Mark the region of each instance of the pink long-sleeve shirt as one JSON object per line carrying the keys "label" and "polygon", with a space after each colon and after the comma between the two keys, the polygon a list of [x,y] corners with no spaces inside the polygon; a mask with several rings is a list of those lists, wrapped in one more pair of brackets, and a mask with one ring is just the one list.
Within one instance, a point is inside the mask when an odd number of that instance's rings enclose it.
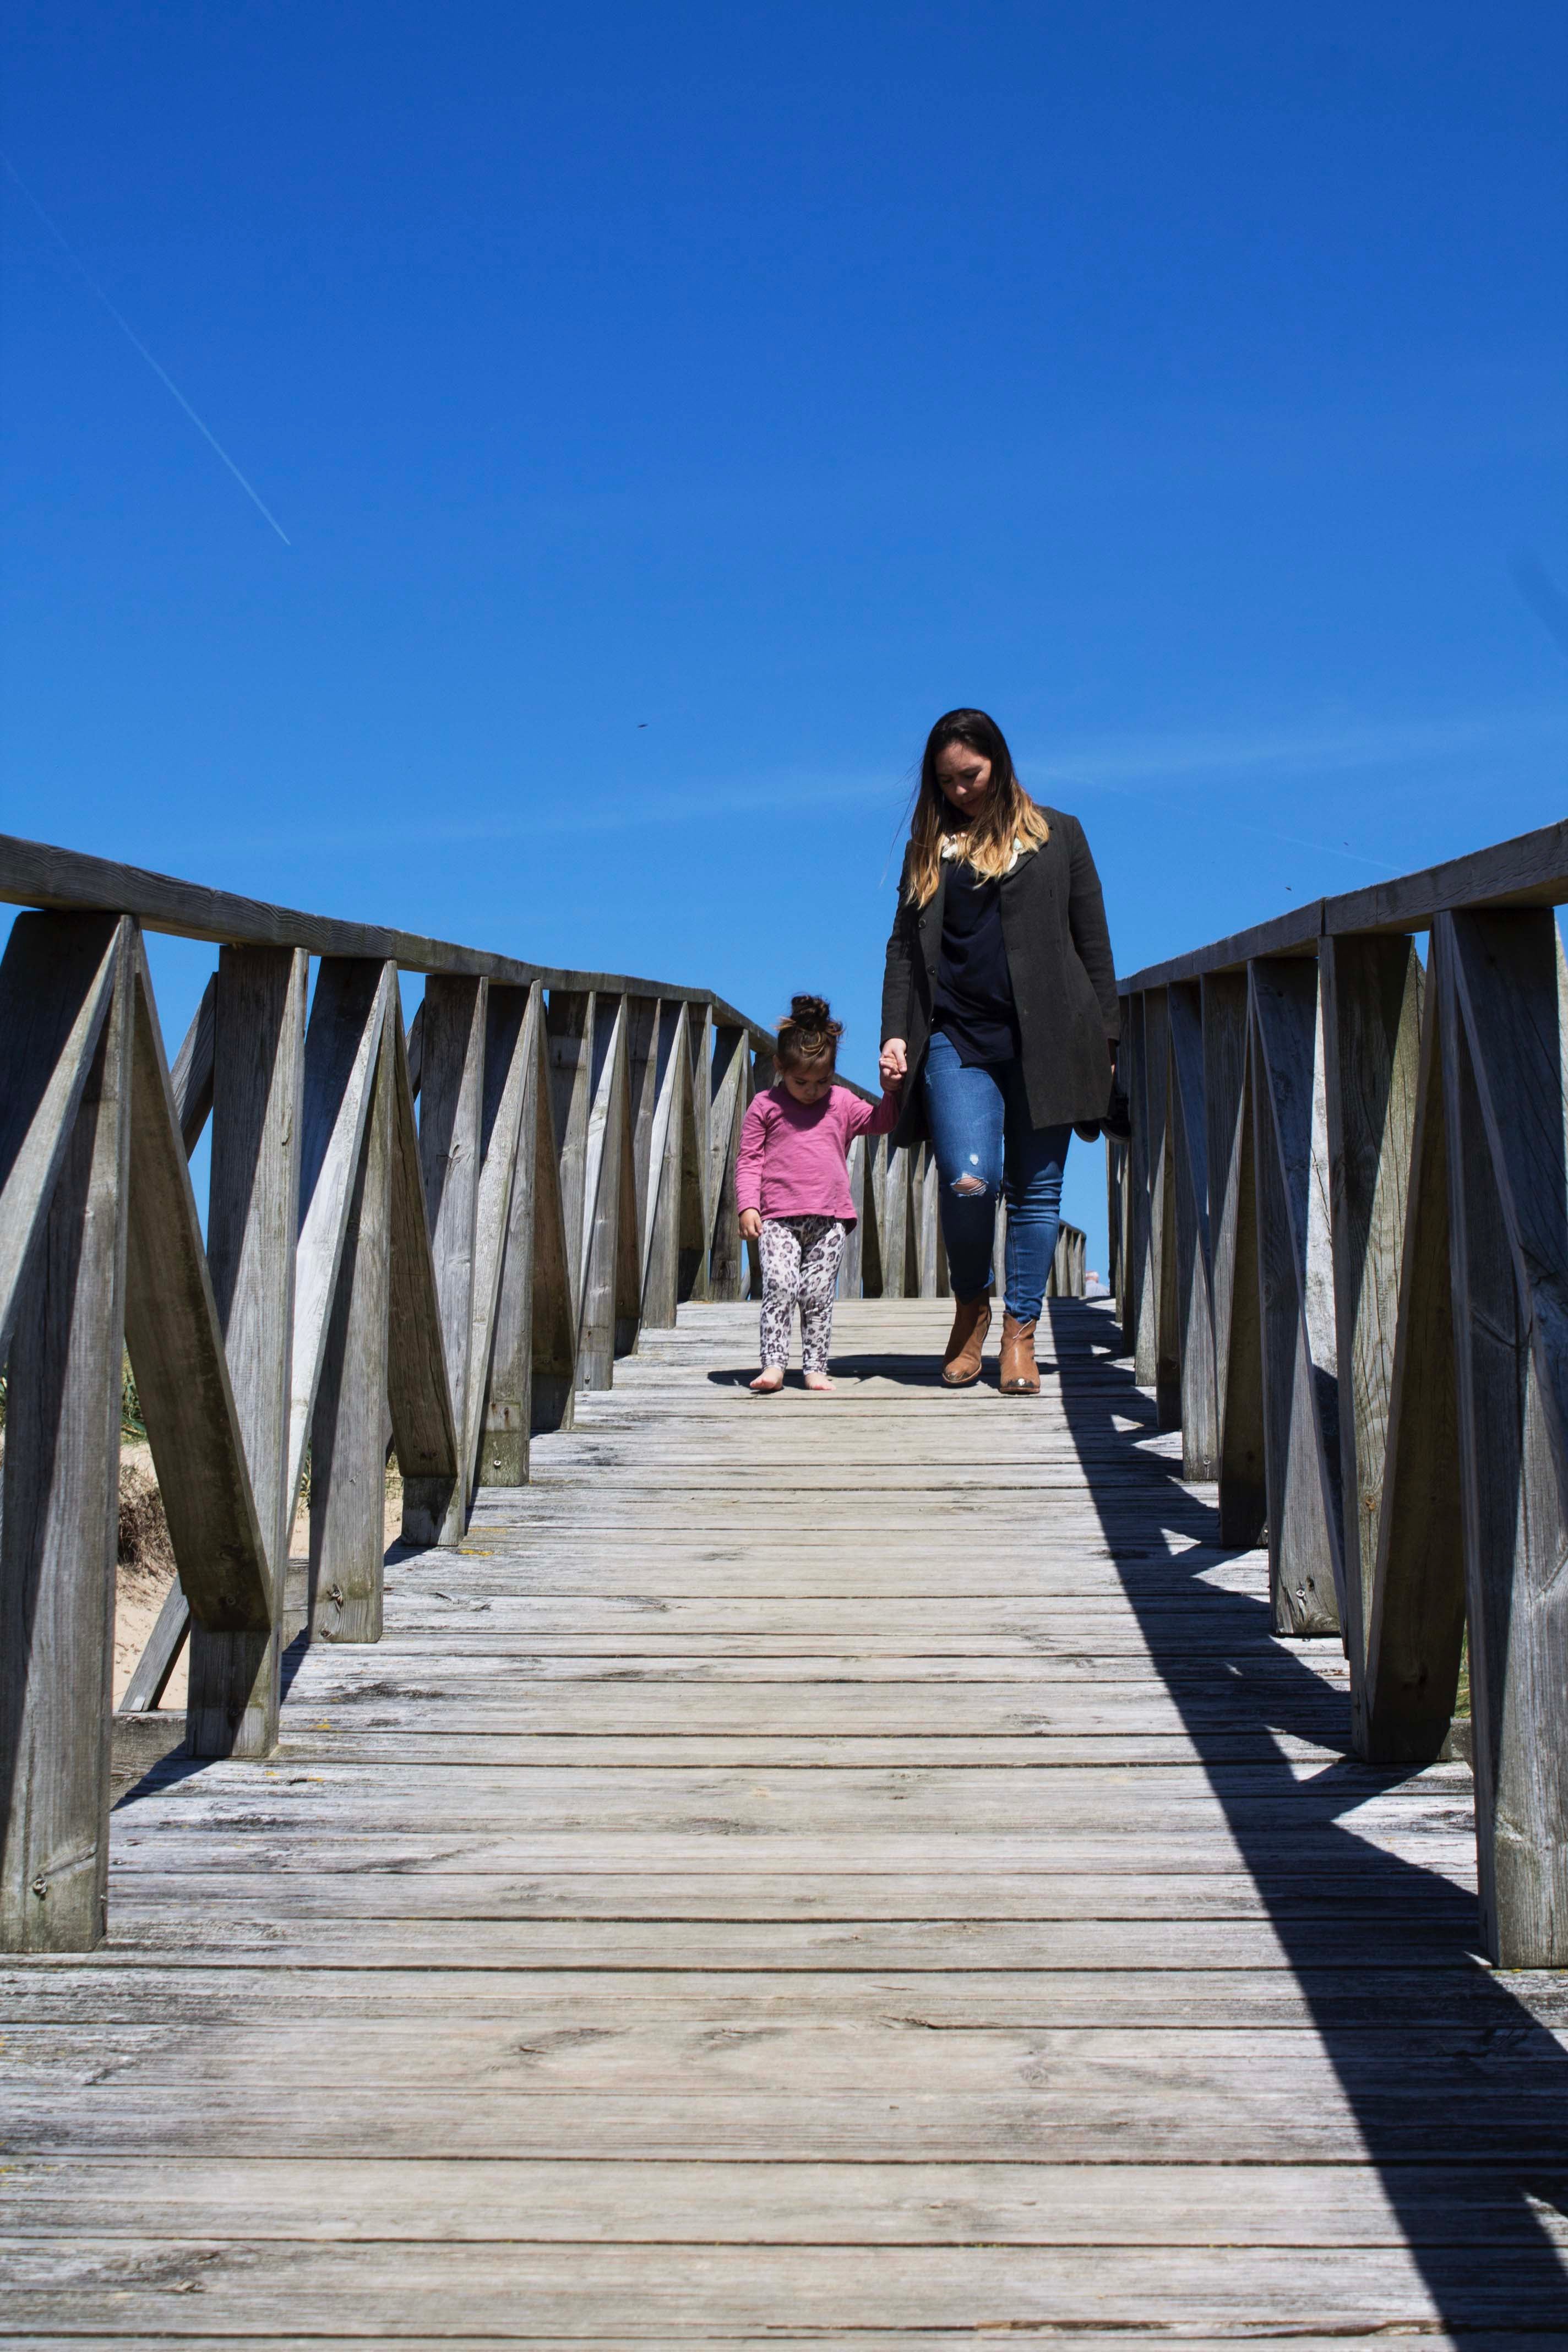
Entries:
{"label": "pink long-sleeve shirt", "polygon": [[899,1097],[889,1093],[873,1105],[837,1084],[816,1105],[800,1104],[782,1083],[753,1097],[743,1120],[737,1163],[737,1198],[740,1210],[759,1210],[764,1220],[813,1214],[857,1222],[846,1166],[849,1145],[857,1136],[889,1133],[898,1118]]}

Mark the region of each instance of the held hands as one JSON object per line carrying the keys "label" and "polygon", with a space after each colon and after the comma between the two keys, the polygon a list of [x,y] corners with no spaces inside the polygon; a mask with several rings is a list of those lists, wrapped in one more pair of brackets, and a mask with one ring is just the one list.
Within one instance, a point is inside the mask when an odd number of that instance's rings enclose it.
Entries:
{"label": "held hands", "polygon": [[754,1209],[746,1209],[740,1213],[739,1225],[742,1237],[749,1242],[760,1239],[763,1220],[760,1212]]}
{"label": "held hands", "polygon": [[889,1091],[902,1082],[908,1072],[906,1040],[900,1038],[889,1038],[882,1045],[879,1059],[879,1075],[884,1089]]}

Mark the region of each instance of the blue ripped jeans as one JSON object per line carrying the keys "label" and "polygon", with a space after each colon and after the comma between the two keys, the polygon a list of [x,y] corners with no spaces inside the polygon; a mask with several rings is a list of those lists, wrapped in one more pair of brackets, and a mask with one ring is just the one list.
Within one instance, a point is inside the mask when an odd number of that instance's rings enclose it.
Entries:
{"label": "blue ripped jeans", "polygon": [[1021,1066],[1016,1061],[965,1067],[946,1034],[937,1030],[929,1039],[922,1080],[929,1132],[939,1172],[941,1217],[952,1294],[963,1302],[990,1288],[997,1198],[1007,1202],[1005,1307],[1019,1321],[1030,1322],[1039,1316],[1058,1236],[1064,1166],[1071,1136],[1070,1125],[1037,1129],[1031,1125]]}

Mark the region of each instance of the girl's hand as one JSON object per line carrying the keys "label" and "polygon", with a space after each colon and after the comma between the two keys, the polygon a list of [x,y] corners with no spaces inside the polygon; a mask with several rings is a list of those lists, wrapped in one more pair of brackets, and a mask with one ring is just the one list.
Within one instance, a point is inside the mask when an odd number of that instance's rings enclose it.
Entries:
{"label": "girl's hand", "polygon": [[748,1209],[741,1212],[739,1223],[741,1236],[749,1241],[760,1240],[763,1221],[759,1210]]}
{"label": "girl's hand", "polygon": [[908,1072],[906,1041],[901,1038],[889,1038],[882,1045],[879,1059],[879,1074],[884,1088],[889,1089],[904,1079]]}

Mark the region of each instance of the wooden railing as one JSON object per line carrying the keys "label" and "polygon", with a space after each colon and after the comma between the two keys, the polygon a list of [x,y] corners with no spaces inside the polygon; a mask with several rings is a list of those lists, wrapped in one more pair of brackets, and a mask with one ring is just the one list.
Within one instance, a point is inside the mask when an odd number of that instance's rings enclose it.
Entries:
{"label": "wooden railing", "polygon": [[[309,1459],[309,1633],[322,1641],[374,1642],[381,1634],[384,1471],[390,1445],[402,1473],[405,1541],[456,1546],[479,1486],[526,1481],[531,1434],[569,1424],[578,1389],[605,1387],[643,1326],[670,1327],[683,1299],[739,1299],[756,1281],[740,1237],[733,1177],[741,1122],[755,1087],[772,1082],[773,1033],[700,988],[527,964],[400,932],[307,916],[31,843],[0,837],[0,900],[22,906],[0,967],[0,1362],[7,1371],[0,1565],[0,1948],[89,1949],[105,1928],[121,1340],[131,1358],[179,1575],[122,1704],[154,1708],[188,1638],[187,1748],[195,1757],[265,1756],[277,1743],[287,1554]],[[878,1143],[854,1147],[855,1227],[840,1283],[844,1295],[936,1295],[947,1288],[928,1155]],[[167,1061],[142,935],[148,929],[219,943],[218,965],[172,1068]],[[205,1236],[186,1163],[210,1118],[212,1177]],[[1054,1282],[1082,1290],[1083,1235],[1065,1228]],[[425,975],[424,999],[405,1036],[398,973]]]}
{"label": "wooden railing", "polygon": [[1426,872],[1300,908],[1278,921],[1123,980],[1122,1076],[1133,1108],[1131,1143],[1109,1147],[1112,1285],[1139,1381],[1155,1391],[1160,1425],[1182,1430],[1184,1476],[1217,1484],[1221,1542],[1245,1548],[1267,1535],[1275,1630],[1287,1635],[1342,1634],[1349,1663],[1355,1751],[1391,1766],[1435,1759],[1450,1727],[1467,1630],[1480,1893],[1489,1954],[1508,1966],[1568,1965],[1568,979],[1552,908],[1568,899],[1568,824],[1559,824]]}

